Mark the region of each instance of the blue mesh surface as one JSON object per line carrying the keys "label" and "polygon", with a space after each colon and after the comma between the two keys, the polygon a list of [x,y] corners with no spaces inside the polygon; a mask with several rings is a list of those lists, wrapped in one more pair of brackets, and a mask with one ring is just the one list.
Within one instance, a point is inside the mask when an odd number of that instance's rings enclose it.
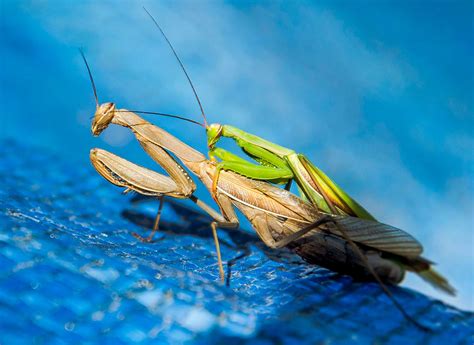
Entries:
{"label": "blue mesh surface", "polygon": [[377,343],[400,344],[472,344],[474,340],[474,314],[461,311],[411,290],[398,287],[392,289],[396,297],[419,321],[433,328],[433,332],[425,333],[406,322],[376,284],[353,282],[351,278],[305,263],[297,256],[286,250],[276,251],[267,249],[252,232],[240,230],[220,231],[223,258],[227,261],[228,285],[220,284],[211,233],[207,218],[179,204],[166,202],[163,217],[162,229],[153,243],[143,244],[130,235],[133,231],[144,234],[151,227],[157,205],[156,201],[134,203],[96,174],[89,165],[66,162],[46,152],[22,146],[12,141],[2,142],[0,150],[0,266],[0,344],[29,343],[65,344],[83,342],[99,342],[103,344],[140,343],[191,343],[314,344]]}

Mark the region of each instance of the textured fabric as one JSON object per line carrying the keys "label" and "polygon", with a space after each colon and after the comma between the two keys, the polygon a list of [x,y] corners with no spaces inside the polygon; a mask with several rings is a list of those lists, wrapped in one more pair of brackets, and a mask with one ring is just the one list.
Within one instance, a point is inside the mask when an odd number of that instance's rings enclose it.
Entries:
{"label": "textured fabric", "polygon": [[268,250],[250,230],[219,230],[228,279],[227,285],[219,282],[213,241],[207,218],[177,203],[166,202],[164,210],[162,228],[153,243],[141,243],[132,236],[132,231],[145,235],[152,224],[157,201],[134,203],[95,173],[89,165],[66,162],[46,152],[5,141],[0,146],[0,288],[0,344],[31,343],[65,344],[83,342],[110,344],[155,342],[160,344],[195,343],[309,344],[320,343],[343,344],[349,342],[403,344],[472,344],[474,340],[474,314],[458,310],[411,290],[400,287],[392,288],[394,295],[417,320],[433,329],[432,333],[423,333],[405,320],[376,284],[353,282],[351,278],[305,263],[296,255],[286,250]]}

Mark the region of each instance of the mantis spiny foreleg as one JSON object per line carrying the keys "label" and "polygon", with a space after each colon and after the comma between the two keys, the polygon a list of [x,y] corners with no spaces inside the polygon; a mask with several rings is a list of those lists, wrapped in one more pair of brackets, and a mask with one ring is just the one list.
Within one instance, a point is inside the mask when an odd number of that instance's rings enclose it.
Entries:
{"label": "mantis spiny foreleg", "polygon": [[[238,227],[239,224],[231,203],[227,201],[225,196],[219,196],[219,206],[223,211],[221,215],[192,194],[187,195],[182,193],[180,184],[172,183],[170,178],[135,164],[117,156],[107,151],[99,149],[93,149],[91,152],[91,161],[96,169],[102,176],[115,185],[133,190],[141,194],[153,196],[157,196],[161,198],[165,195],[183,198],[188,198],[212,217],[213,221],[211,225],[214,240],[216,247],[220,277],[223,282],[224,274],[217,234],[217,227],[228,228]],[[152,237],[158,226],[158,218],[155,222],[154,230],[148,238]],[[154,156],[154,159],[159,163],[164,156]]]}

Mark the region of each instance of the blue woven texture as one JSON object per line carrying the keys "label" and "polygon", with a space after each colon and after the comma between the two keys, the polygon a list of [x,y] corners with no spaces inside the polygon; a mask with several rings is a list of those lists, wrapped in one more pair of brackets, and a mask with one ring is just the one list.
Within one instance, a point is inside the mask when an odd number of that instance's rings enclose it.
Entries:
{"label": "blue woven texture", "polygon": [[406,322],[376,284],[353,282],[351,278],[305,263],[297,256],[286,250],[276,251],[267,249],[252,232],[240,230],[220,231],[223,258],[227,263],[228,286],[219,283],[214,247],[207,218],[178,204],[167,203],[164,210],[162,228],[153,243],[140,243],[130,233],[135,231],[144,235],[151,226],[157,205],[156,201],[133,203],[95,173],[89,165],[66,162],[49,153],[22,146],[8,140],[0,145],[0,226],[0,344],[32,342],[62,344],[82,342],[99,342],[103,344],[142,343],[197,343],[307,344],[322,343],[340,344],[349,343],[472,344],[474,340],[474,313],[463,312],[411,290],[399,287],[391,288],[397,299],[420,321],[434,330],[427,334]]}

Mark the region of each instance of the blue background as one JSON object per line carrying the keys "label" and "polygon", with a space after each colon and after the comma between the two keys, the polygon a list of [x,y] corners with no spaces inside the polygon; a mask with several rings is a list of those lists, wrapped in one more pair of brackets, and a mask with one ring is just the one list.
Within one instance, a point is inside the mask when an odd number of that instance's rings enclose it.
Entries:
{"label": "blue background", "polygon": [[[47,148],[66,158],[87,166],[89,149],[97,145],[149,166],[154,166],[126,130],[110,127],[99,140],[90,135],[90,119],[95,107],[88,78],[77,48],[84,47],[95,77],[101,102],[114,101],[119,107],[187,114],[199,120],[198,107],[183,75],[165,43],[141,7],[145,5],[158,19],[179,53],[194,81],[210,121],[234,125],[305,154],[382,221],[407,230],[424,244],[426,256],[438,263],[438,267],[459,291],[458,297],[450,298],[438,293],[416,277],[408,277],[405,285],[465,309],[474,310],[473,168],[473,35],[471,2],[295,2],[291,3],[267,2],[256,4],[249,2],[85,2],[51,1],[19,2],[2,0],[1,5],[1,137],[13,137],[25,143]],[[201,128],[167,119],[153,118],[154,122],[205,153],[205,135]],[[197,194],[206,198],[205,190]]]}

